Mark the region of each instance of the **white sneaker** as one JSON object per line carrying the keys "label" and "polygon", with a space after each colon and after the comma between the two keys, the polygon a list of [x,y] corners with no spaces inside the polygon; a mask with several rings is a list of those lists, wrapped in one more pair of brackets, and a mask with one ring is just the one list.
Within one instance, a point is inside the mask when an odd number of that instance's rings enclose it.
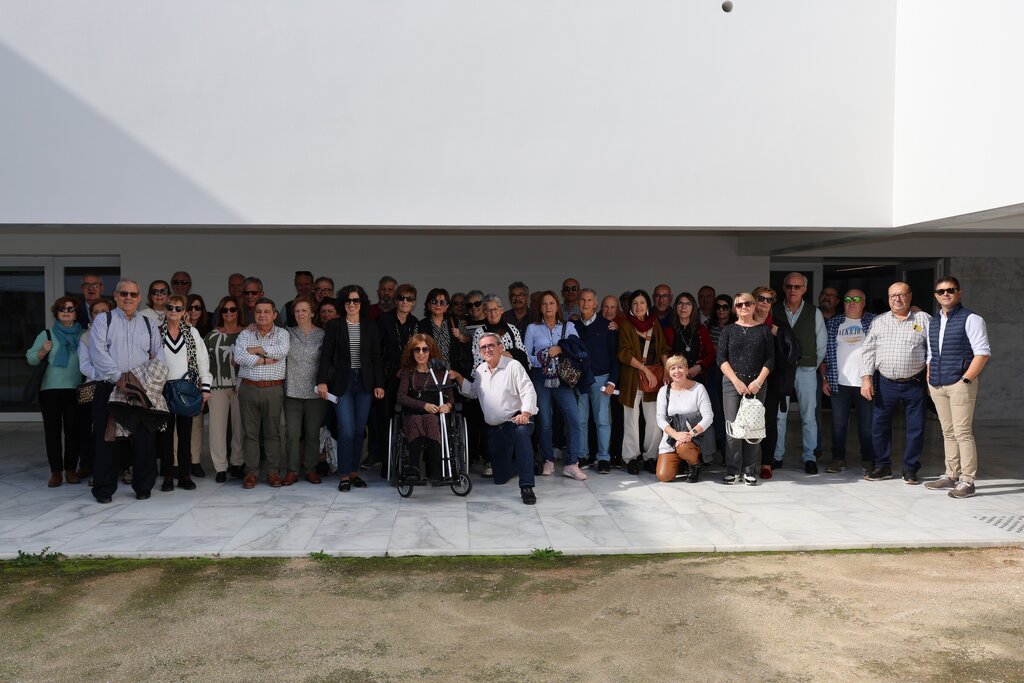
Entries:
{"label": "white sneaker", "polygon": [[587,479],[587,474],[582,471],[576,463],[571,465],[567,465],[563,467],[562,474],[567,477],[573,478],[579,481],[583,481]]}
{"label": "white sneaker", "polygon": [[482,476],[487,477],[493,477],[493,472],[492,467],[490,463],[486,463],[483,469]]}
{"label": "white sneaker", "polygon": [[542,474],[544,476],[551,476],[554,471],[554,462],[545,460],[543,467]]}

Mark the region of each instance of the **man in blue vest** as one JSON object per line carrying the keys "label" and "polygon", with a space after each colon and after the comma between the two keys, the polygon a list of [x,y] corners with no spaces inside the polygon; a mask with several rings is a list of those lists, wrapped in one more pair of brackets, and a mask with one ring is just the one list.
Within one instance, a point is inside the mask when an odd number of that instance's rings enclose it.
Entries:
{"label": "man in blue vest", "polygon": [[[792,272],[784,280],[784,299],[772,309],[772,318],[777,325],[789,327],[800,342],[802,351],[796,370],[794,382],[802,424],[802,458],[806,474],[818,474],[817,458],[814,452],[818,444],[817,423],[815,416],[818,389],[817,370],[825,358],[827,335],[824,319],[820,310],[804,300],[807,289],[807,278],[799,272]],[[778,418],[779,435],[775,455],[776,462],[784,459],[787,413],[779,411]]]}
{"label": "man in blue vest", "polygon": [[926,488],[933,490],[950,489],[948,495],[953,498],[966,498],[975,495],[975,480],[977,469],[977,456],[972,426],[974,409],[978,390],[978,376],[990,358],[990,347],[984,319],[961,305],[961,287],[956,277],[941,277],[936,283],[934,294],[941,310],[937,318],[930,324],[928,339],[928,377],[929,391],[939,416],[943,434],[945,459],[945,472],[938,480],[927,483]]}

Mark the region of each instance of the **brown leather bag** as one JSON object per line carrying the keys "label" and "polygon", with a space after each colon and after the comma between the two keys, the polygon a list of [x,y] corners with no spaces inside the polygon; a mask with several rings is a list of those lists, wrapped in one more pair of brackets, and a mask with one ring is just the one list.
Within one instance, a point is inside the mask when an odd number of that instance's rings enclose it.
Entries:
{"label": "brown leather bag", "polygon": [[[647,393],[653,393],[658,391],[664,383],[664,367],[659,364],[645,365],[653,374],[655,378],[653,386],[643,371],[638,369],[639,381],[639,386],[642,392]],[[642,356],[645,362],[648,356],[651,339],[653,335],[653,329],[646,332]],[[656,320],[654,324],[658,324]]]}

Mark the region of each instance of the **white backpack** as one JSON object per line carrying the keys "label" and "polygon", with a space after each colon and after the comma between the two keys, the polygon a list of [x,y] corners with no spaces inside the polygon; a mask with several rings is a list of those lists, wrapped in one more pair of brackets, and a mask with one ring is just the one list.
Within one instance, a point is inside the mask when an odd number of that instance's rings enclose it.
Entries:
{"label": "white backpack", "polygon": [[726,431],[728,436],[735,439],[740,439],[752,444],[758,443],[766,437],[765,418],[765,407],[757,398],[749,398],[745,396],[741,398],[737,413],[733,421],[726,421]]}

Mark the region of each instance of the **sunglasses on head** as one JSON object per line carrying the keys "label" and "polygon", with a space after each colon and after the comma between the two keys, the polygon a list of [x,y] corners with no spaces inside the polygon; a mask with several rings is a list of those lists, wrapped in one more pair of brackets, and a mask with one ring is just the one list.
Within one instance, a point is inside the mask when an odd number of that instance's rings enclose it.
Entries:
{"label": "sunglasses on head", "polygon": [[121,291],[117,291],[118,296],[125,298],[133,298],[131,299],[139,298],[140,294],[139,292]]}
{"label": "sunglasses on head", "polygon": [[416,296],[403,294],[396,296],[396,300],[400,302],[405,302],[414,303],[416,300]]}
{"label": "sunglasses on head", "polygon": [[756,298],[757,302],[762,303],[769,303],[769,304],[774,302],[774,297],[771,297],[763,295],[758,295]]}
{"label": "sunglasses on head", "polygon": [[76,312],[76,307],[72,306],[66,306],[57,310],[59,312],[72,313]]}
{"label": "sunglasses on head", "polygon": [[842,300],[846,303],[859,303],[863,301],[863,297],[859,296],[847,296]]}
{"label": "sunglasses on head", "polygon": [[149,290],[149,294],[152,296],[157,296],[166,295],[170,293],[167,288],[154,288]]}
{"label": "sunglasses on head", "polygon": [[172,280],[172,285],[180,286],[184,286],[191,285],[191,281],[187,280],[178,279],[176,280]]}
{"label": "sunglasses on head", "polygon": [[224,314],[238,313],[238,307],[229,307],[225,306],[220,308],[220,313]]}
{"label": "sunglasses on head", "polygon": [[186,309],[181,306],[177,306],[168,304],[164,308],[169,312],[182,312]]}
{"label": "sunglasses on head", "polygon": [[753,306],[755,302],[749,301],[738,301],[734,304],[736,308],[745,308]]}
{"label": "sunglasses on head", "polygon": [[937,295],[951,295],[956,293],[960,290],[954,286],[949,288],[943,288],[937,289],[933,292]]}

